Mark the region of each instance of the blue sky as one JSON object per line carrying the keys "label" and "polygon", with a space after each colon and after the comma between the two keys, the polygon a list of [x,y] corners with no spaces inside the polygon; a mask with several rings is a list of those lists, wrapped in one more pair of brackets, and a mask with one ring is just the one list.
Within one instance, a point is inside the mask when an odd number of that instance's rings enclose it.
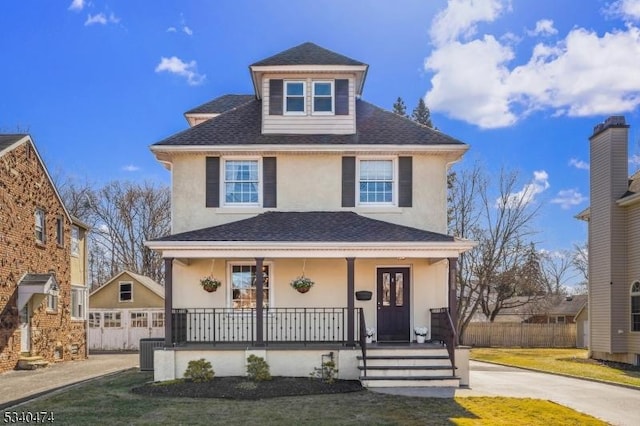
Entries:
{"label": "blue sky", "polygon": [[253,93],[247,65],[308,40],[370,65],[363,98],[389,110],[398,96],[403,97],[410,111],[423,96],[439,129],[471,145],[463,165],[479,161],[493,174],[503,167],[520,172],[523,187],[531,184],[534,202],[543,202],[536,241],[546,250],[567,249],[586,240],[586,226],[572,217],[588,205],[588,138],[594,125],[613,114],[624,114],[630,124],[630,173],[636,170],[640,153],[640,0],[484,0],[324,1],[244,0],[50,1],[24,0],[0,5],[0,132],[28,131],[32,135],[52,174],[61,173],[100,183],[115,179],[170,181],[169,173],[150,155],[149,145],[187,127],[183,112],[225,93]]}

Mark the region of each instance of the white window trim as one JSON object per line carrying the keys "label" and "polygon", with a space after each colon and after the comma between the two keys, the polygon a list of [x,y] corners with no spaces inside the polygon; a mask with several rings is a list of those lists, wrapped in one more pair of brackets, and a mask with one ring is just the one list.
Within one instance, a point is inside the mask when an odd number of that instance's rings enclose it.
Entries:
{"label": "white window trim", "polygon": [[[89,312],[88,315],[87,319],[88,321],[88,325],[87,323],[88,328],[98,328],[102,327],[102,312]],[[97,323],[96,322],[96,316],[97,318]],[[93,324],[97,324],[97,325],[91,325]],[[93,317],[93,321],[92,319],[91,317]]]}
{"label": "white window trim", "polygon": [[[312,88],[311,106],[313,115],[335,115],[335,86],[333,80],[315,80],[311,82]],[[331,111],[315,111],[315,96],[316,98],[315,89],[315,83],[321,83],[330,84],[331,89],[331,93],[330,97],[331,99]],[[326,98],[327,96],[322,95],[321,98]]]}
{"label": "white window trim", "polygon": [[[134,311],[129,311],[129,324],[130,328],[150,328],[150,320],[148,311],[143,311],[138,310]],[[142,320],[142,318],[145,325],[139,326],[134,325],[135,321]],[[134,314],[135,316],[137,318],[134,318]]]}
{"label": "white window trim", "polygon": [[[37,243],[45,244],[46,240],[46,214],[44,209],[37,207],[34,213],[34,228],[35,230],[34,235]],[[43,237],[39,238],[37,235],[39,229]],[[41,222],[37,219],[40,218]],[[39,216],[38,213],[42,213]]]}
{"label": "white window trim", "polygon": [[[397,207],[398,193],[399,188],[398,179],[399,181],[398,172],[398,157],[392,156],[364,156],[362,157],[356,157],[356,166],[355,177],[356,175],[355,183],[356,187],[355,191],[356,197],[356,207]],[[372,161],[380,160],[388,160],[392,161],[393,174],[392,191],[392,202],[360,202],[360,165],[361,161]]]}
{"label": "white window trim", "polygon": [[[262,207],[263,199],[263,184],[262,157],[250,156],[252,157],[242,157],[230,156],[221,158],[222,163],[222,167],[220,167],[220,195],[221,199],[220,206],[227,208],[251,208]],[[226,169],[227,161],[257,161],[258,187],[258,203],[236,203],[226,202]]]}
{"label": "white window trim", "polygon": [[[79,257],[80,251],[79,247],[80,241],[80,228],[72,224],[70,237],[71,251],[71,256],[75,257]],[[76,233],[75,244],[74,242],[74,230]]]}
{"label": "white window trim", "polygon": [[[82,302],[82,316],[73,316],[74,310],[74,306],[71,307],[71,319],[75,321],[75,320],[79,320],[83,321],[88,319],[88,315],[87,292],[85,286],[77,285],[71,285],[71,295],[75,291],[80,293],[80,295]],[[73,303],[73,296],[71,296],[71,300]]]}
{"label": "white window trim", "polygon": [[[297,116],[307,115],[307,82],[304,80],[284,80],[283,89],[283,115],[299,115]],[[303,111],[288,111],[287,108],[287,86],[291,83],[301,83],[303,86],[303,92],[301,96],[303,100]],[[295,97],[300,97],[296,95]]]}
{"label": "white window trim", "polygon": [[[57,313],[59,312],[60,302],[60,298],[58,293],[54,293],[52,292],[47,294],[46,299],[46,312],[51,313]],[[49,302],[51,301],[49,300],[55,300],[55,307],[51,307]]]}
{"label": "white window trim", "polygon": [[[247,261],[235,261],[231,262],[227,262],[227,296],[226,305],[228,309],[233,309],[233,294],[232,271],[233,266],[256,266],[255,262]],[[267,266],[269,271],[269,308],[273,308],[277,305],[274,304],[274,267],[273,262],[267,261],[263,262],[263,266]]]}
{"label": "white window trim", "polygon": [[59,247],[64,247],[64,220],[62,216],[57,216],[56,219],[56,242]]}
{"label": "white window trim", "polygon": [[[118,292],[119,302],[122,303],[132,303],[134,298],[133,297],[133,282],[131,281],[119,281],[118,284]],[[122,294],[122,285],[125,284],[129,284],[131,287],[131,298],[128,300],[122,300],[121,296]]]}
{"label": "white window trim", "polygon": [[[105,328],[115,329],[116,328],[122,328],[123,326],[123,317],[122,312],[116,311],[107,311],[102,313],[102,327]],[[107,326],[106,323],[107,325],[106,317],[107,315],[111,316],[114,322],[117,317],[119,317],[119,325],[115,326]]]}
{"label": "white window trim", "polygon": [[640,282],[640,281],[636,280],[631,284],[630,291],[629,305],[630,312],[629,321],[630,321],[629,325],[629,329],[631,333],[640,333],[640,330],[634,330],[633,327],[633,313],[631,312],[632,302],[632,298],[635,297],[640,297],[640,292],[637,292],[633,291],[633,288],[636,283]]}

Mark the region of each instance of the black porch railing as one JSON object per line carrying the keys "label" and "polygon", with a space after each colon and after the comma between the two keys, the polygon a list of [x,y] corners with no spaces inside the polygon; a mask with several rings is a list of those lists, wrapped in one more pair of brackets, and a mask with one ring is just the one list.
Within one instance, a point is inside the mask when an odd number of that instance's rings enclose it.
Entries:
{"label": "black porch railing", "polygon": [[[172,344],[177,345],[189,343],[236,343],[253,344],[262,343],[266,344],[275,343],[336,343],[343,344],[348,343],[348,333],[347,326],[348,308],[263,308],[263,342],[257,342],[257,332],[256,309],[210,308],[172,309]],[[360,339],[360,308],[354,308],[356,342]]]}
{"label": "black porch railing", "polygon": [[449,312],[449,308],[439,308],[435,309],[431,309],[431,340],[441,341],[446,346],[452,366],[452,373],[455,377],[456,370],[455,357],[455,348],[457,339],[456,330]]}

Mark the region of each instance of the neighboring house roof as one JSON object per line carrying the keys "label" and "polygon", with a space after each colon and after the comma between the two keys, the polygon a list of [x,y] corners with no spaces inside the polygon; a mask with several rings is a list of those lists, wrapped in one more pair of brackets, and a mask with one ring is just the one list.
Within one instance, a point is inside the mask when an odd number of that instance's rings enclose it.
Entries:
{"label": "neighboring house roof", "polygon": [[367,65],[362,62],[350,58],[319,46],[311,42],[307,42],[291,48],[250,65],[253,67],[257,66],[302,65]]}
{"label": "neighboring house roof", "polygon": [[214,99],[213,100],[198,106],[186,112],[185,114],[219,114],[238,107],[255,99],[255,95],[235,94],[227,94]]}
{"label": "neighboring house roof", "polygon": [[559,301],[559,303],[552,305],[549,309],[547,313],[550,315],[561,315],[576,316],[580,311],[586,304],[588,299],[588,295],[576,295],[572,296],[568,296]]}
{"label": "neighboring house roof", "polygon": [[360,100],[356,100],[356,134],[263,134],[261,129],[262,111],[262,102],[254,98],[253,100],[188,129],[167,138],[152,145],[152,147],[177,146],[216,146],[251,145],[400,145],[455,145],[466,146],[464,143],[441,132],[419,124],[367,102]]}
{"label": "neighboring house roof", "polygon": [[165,292],[164,287],[156,282],[150,278],[146,276],[131,272],[132,271],[124,270],[114,276],[108,281],[104,284],[92,292],[91,292],[90,296],[95,294],[112,283],[119,279],[122,275],[127,274],[132,278],[159,296],[164,299]]}
{"label": "neighboring house roof", "polygon": [[279,212],[271,211],[246,219],[221,225],[176,234],[160,238],[154,241],[231,241],[254,242],[453,242],[455,238],[451,236],[390,223],[361,216],[352,212]]}

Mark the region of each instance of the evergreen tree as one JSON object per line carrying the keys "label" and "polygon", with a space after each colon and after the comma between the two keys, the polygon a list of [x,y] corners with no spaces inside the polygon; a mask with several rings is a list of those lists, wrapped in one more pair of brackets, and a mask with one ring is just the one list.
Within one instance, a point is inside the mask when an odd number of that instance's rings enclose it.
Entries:
{"label": "evergreen tree", "polygon": [[421,97],[418,104],[414,110],[411,117],[413,121],[433,129],[433,124],[430,115],[430,111]]}
{"label": "evergreen tree", "polygon": [[406,112],[406,106],[404,102],[401,97],[398,97],[396,101],[393,105],[393,110],[392,112],[401,116],[409,118]]}

